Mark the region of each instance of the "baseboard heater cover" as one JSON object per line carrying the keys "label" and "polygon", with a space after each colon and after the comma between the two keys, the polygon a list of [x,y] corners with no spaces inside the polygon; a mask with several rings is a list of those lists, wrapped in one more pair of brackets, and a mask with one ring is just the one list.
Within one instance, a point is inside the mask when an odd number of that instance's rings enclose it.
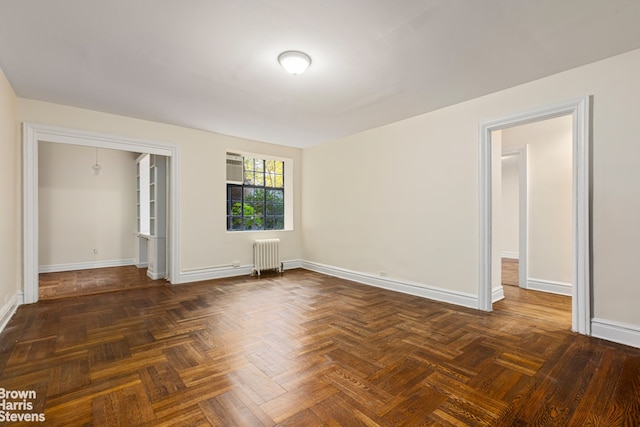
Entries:
{"label": "baseboard heater cover", "polygon": [[283,264],[280,258],[279,249],[280,239],[260,239],[255,241],[253,245],[254,263],[254,267],[251,275],[260,275],[262,270],[275,270],[281,273],[283,270]]}

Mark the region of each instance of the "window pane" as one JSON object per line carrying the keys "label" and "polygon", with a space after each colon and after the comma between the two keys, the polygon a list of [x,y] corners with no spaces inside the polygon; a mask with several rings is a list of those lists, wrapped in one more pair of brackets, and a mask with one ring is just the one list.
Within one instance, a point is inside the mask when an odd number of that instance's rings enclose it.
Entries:
{"label": "window pane", "polygon": [[284,229],[284,217],[276,217],[276,221],[275,224],[274,229]]}
{"label": "window pane", "polygon": [[254,159],[252,158],[245,157],[244,160],[244,170],[247,171],[253,171],[254,169]]}
{"label": "window pane", "polygon": [[230,190],[230,195],[231,195],[230,199],[233,201],[241,201],[242,199],[242,187],[238,186],[232,186]]}
{"label": "window pane", "polygon": [[245,203],[250,202],[263,202],[264,200],[264,190],[260,188],[251,188],[245,187],[244,190],[244,199]]}
{"label": "window pane", "polygon": [[277,174],[284,175],[284,162],[280,161],[275,161],[275,171]]}
{"label": "window pane", "polygon": [[281,175],[276,175],[275,178],[275,183],[274,187],[281,188],[285,187],[284,186],[284,177]]}
{"label": "window pane", "polygon": [[262,217],[252,216],[248,217],[245,217],[245,229],[248,230],[262,230],[263,228],[263,221]]}
{"label": "window pane", "polygon": [[241,216],[242,214],[242,205],[240,202],[236,202],[231,205],[231,210],[230,214],[236,216]]}
{"label": "window pane", "polygon": [[283,190],[269,189],[264,191],[266,191],[266,199],[269,201],[278,202],[280,203],[284,201],[284,197]]}
{"label": "window pane", "polygon": [[264,161],[260,159],[254,159],[254,167],[253,169],[257,172],[263,172],[264,170]]}
{"label": "window pane", "polygon": [[266,160],[265,163],[265,171],[270,172],[274,172],[275,170],[275,161],[273,160]]}
{"label": "window pane", "polygon": [[275,225],[275,218],[272,216],[267,216],[265,219],[265,228],[266,230],[270,230],[274,229]]}
{"label": "window pane", "polygon": [[262,216],[264,213],[264,203],[263,203],[253,202],[255,203],[250,203],[245,205],[245,213],[248,209],[250,211],[249,215],[258,215]]}
{"label": "window pane", "polygon": [[254,183],[254,173],[245,171],[244,174],[244,184],[247,185],[253,185]]}
{"label": "window pane", "polygon": [[267,215],[284,215],[284,204],[281,203],[267,202],[265,208],[266,208],[265,213]]}
{"label": "window pane", "polygon": [[228,230],[231,230],[238,231],[243,229],[242,218],[233,216],[229,216],[231,217],[228,217]]}
{"label": "window pane", "polygon": [[243,189],[244,193],[244,198],[245,202],[252,201],[254,200],[254,193],[255,189],[254,188],[250,188],[246,187]]}
{"label": "window pane", "polygon": [[264,174],[261,172],[256,172],[254,176],[254,185],[259,186],[263,186],[265,185],[264,180]]}

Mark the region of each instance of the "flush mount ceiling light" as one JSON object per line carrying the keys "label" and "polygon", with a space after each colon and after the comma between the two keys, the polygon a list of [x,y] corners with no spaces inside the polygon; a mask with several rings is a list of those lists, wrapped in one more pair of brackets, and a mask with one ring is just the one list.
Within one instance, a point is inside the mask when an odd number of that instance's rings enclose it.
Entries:
{"label": "flush mount ceiling light", "polygon": [[286,71],[293,75],[297,75],[301,74],[308,68],[311,63],[311,58],[306,54],[302,52],[298,51],[288,51],[281,53],[278,57],[278,61],[283,67]]}

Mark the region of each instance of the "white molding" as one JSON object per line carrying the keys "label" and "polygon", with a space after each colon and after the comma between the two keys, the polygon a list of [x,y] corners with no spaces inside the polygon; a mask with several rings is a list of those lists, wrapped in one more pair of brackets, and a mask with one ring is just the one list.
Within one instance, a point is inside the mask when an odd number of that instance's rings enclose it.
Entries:
{"label": "white molding", "polygon": [[170,157],[174,155],[176,146],[168,144],[123,136],[107,134],[41,124],[28,122],[24,122],[23,126],[35,134],[34,137],[39,141],[45,141],[66,144],[86,146],[116,150],[137,152],[160,155]]}
{"label": "white molding", "polygon": [[502,160],[503,159],[507,157],[518,156],[519,156],[523,147],[514,146],[512,147],[503,147],[501,153]]}
{"label": "white molding", "polygon": [[24,303],[34,303],[38,301],[38,273],[39,269],[38,254],[38,142],[43,141],[145,153],[167,156],[169,160],[170,189],[169,218],[169,252],[168,256],[169,276],[171,282],[177,281],[180,262],[179,256],[180,238],[180,214],[179,147],[176,145],[118,136],[25,122],[22,126],[23,130],[23,279]]}
{"label": "white molding", "polygon": [[38,269],[39,265],[38,254],[39,236],[38,209],[38,141],[35,128],[23,123],[23,282],[24,302],[29,303],[38,302]]}
{"label": "white molding", "polygon": [[[179,277],[179,281],[171,283],[177,284],[181,284],[209,280],[247,275],[247,276],[251,275],[254,269],[254,264],[235,267],[230,265],[211,267],[198,268],[182,271]],[[302,260],[290,260],[288,261],[283,261],[284,270],[288,270],[298,268],[302,268]]]}
{"label": "white molding", "polygon": [[13,295],[5,304],[0,310],[0,332],[2,332],[15,313],[19,305],[23,304],[23,293],[20,291]]}
{"label": "white molding", "polygon": [[199,268],[180,272],[178,282],[171,282],[174,284],[182,284],[202,281],[239,276],[246,275],[250,275],[254,265],[247,265],[236,267],[230,266],[211,267]]}
{"label": "white molding", "polygon": [[492,297],[491,293],[492,277],[492,230],[491,226],[492,208],[492,161],[491,136],[492,128],[481,123],[479,129],[479,143],[478,147],[479,167],[478,175],[479,185],[479,198],[478,202],[479,216],[478,243],[479,243],[478,278],[478,300],[477,309],[485,311],[492,311]]}
{"label": "white molding", "polygon": [[503,258],[512,259],[519,259],[519,253],[517,252],[506,251],[502,251],[501,253],[501,257]]}
{"label": "white molding", "polygon": [[299,268],[303,268],[303,261],[299,259],[295,260],[283,261],[283,266],[284,270],[287,270]]}
{"label": "white molding", "polygon": [[377,276],[322,264],[308,261],[302,261],[302,268],[324,274],[372,286],[434,300],[470,308],[477,308],[477,299],[475,295],[438,288],[420,283]]}
{"label": "white molding", "polygon": [[573,232],[572,241],[573,251],[572,262],[573,266],[572,309],[572,330],[581,334],[590,335],[591,331],[590,222],[589,200],[590,186],[590,115],[590,98],[587,96],[542,108],[485,121],[479,123],[479,237],[478,302],[478,309],[492,311],[491,272],[491,253],[492,243],[491,239],[492,165],[491,132],[512,127],[567,115],[573,115]]}
{"label": "white molding", "polygon": [[529,197],[528,193],[529,187],[529,171],[529,157],[528,152],[530,146],[526,145],[518,148],[518,152],[519,162],[518,166],[519,170],[519,216],[518,220],[519,224],[519,250],[518,257],[519,261],[518,280],[518,286],[527,289],[528,265],[529,265],[528,256],[529,228]]}
{"label": "white molding", "polygon": [[497,287],[492,290],[492,303],[494,303],[501,300],[505,298],[503,285]]}
{"label": "white molding", "polygon": [[600,318],[592,318],[592,336],[614,342],[638,348],[640,348],[640,325],[629,324]]}
{"label": "white molding", "polygon": [[572,320],[573,330],[582,334],[591,335],[592,302],[591,287],[591,273],[590,196],[590,164],[591,160],[590,153],[590,97],[585,97],[574,106],[573,113],[573,206],[575,216],[573,226],[573,255],[574,261],[573,272],[572,313]]}
{"label": "white molding", "polygon": [[527,289],[532,290],[556,294],[568,296],[572,296],[572,290],[573,286],[570,283],[539,279],[529,278],[527,282]]}
{"label": "white molding", "polygon": [[98,268],[104,268],[136,265],[135,259],[123,259],[119,260],[110,260],[86,262],[49,265],[41,265],[39,268],[39,273],[45,273],[58,272],[82,270]]}
{"label": "white molding", "polygon": [[166,272],[152,272],[152,271],[148,269],[146,275],[152,280],[166,279]]}
{"label": "white molding", "polygon": [[501,257],[519,260],[518,271],[518,286],[527,290],[528,264],[528,225],[529,221],[528,196],[528,145],[524,145],[519,147],[513,147],[503,148],[502,155],[516,156],[518,159],[518,169],[519,173],[518,182],[518,252],[503,252]]}

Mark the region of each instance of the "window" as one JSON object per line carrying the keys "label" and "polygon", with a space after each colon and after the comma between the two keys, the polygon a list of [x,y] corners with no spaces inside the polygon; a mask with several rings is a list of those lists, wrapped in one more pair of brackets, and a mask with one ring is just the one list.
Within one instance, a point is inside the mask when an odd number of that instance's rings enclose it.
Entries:
{"label": "window", "polygon": [[243,157],[243,184],[227,183],[227,230],[232,231],[255,230],[281,230],[285,228],[284,213],[284,162],[279,160],[267,160],[249,157]]}

